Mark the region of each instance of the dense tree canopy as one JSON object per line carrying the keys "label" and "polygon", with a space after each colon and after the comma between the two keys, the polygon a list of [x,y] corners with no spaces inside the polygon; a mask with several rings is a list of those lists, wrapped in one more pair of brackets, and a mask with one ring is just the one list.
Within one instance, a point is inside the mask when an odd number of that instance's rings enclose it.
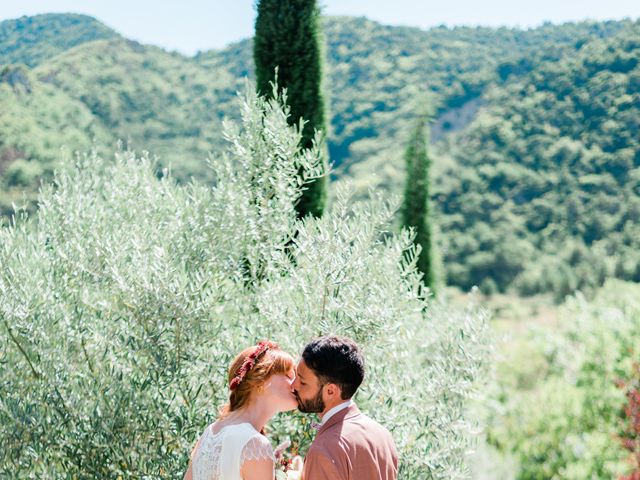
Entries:
{"label": "dense tree canopy", "polygon": [[85,15],[71,14],[44,14],[29,17],[25,16],[17,19],[0,22],[0,34],[1,56],[0,63],[22,63],[31,67],[39,64],[62,52],[81,44],[100,39],[108,39],[119,38],[118,34],[94,18]]}
{"label": "dense tree canopy", "polygon": [[514,287],[523,293],[552,290],[561,296],[574,290],[597,286],[610,275],[640,282],[639,232],[640,204],[640,82],[640,26],[637,24],[611,38],[580,45],[555,62],[541,62],[522,76],[514,75],[503,88],[494,88],[485,95],[488,106],[466,130],[451,140],[452,167],[441,178],[436,201],[442,211],[441,220],[448,242],[447,262],[452,282],[465,287],[484,282],[488,290]]}
{"label": "dense tree canopy", "polygon": [[[439,27],[428,30],[383,26],[365,19],[330,17],[324,19],[327,54],[328,146],[335,166],[334,181],[350,180],[361,193],[373,186],[400,194],[404,184],[404,147],[413,128],[415,98],[426,96],[437,114],[431,130],[433,174],[438,179],[432,193],[435,221],[442,233],[440,245],[449,283],[466,288],[477,283],[487,291],[514,289],[522,293],[554,290],[559,295],[600,283],[607,275],[640,280],[637,221],[640,214],[638,180],[638,21],[587,22],[561,25],[547,24],[533,30]],[[158,169],[169,167],[182,182],[192,177],[211,180],[205,157],[222,144],[222,118],[239,116],[230,106],[244,76],[254,77],[251,39],[189,58],[110,35],[87,35],[97,21],[83,16],[45,16],[1,23],[0,88],[0,206],[5,214],[21,199],[24,187],[34,192],[41,177],[46,179],[61,157],[62,143],[70,151],[88,148],[92,141],[110,148],[118,139],[159,156]],[[56,41],[27,42],[45,23],[58,32]],[[74,25],[62,31],[58,25]]]}

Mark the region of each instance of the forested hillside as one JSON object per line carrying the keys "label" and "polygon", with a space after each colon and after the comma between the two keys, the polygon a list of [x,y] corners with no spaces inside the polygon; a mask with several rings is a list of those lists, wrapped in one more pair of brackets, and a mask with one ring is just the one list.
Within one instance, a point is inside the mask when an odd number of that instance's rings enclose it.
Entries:
{"label": "forested hillside", "polygon": [[487,291],[512,287],[525,294],[552,290],[560,297],[578,288],[585,289],[601,284],[605,277],[614,276],[640,282],[640,26],[636,23],[611,38],[578,44],[557,61],[539,61],[530,65],[530,72],[520,77],[511,73],[504,87],[493,87],[485,96],[486,107],[468,129],[449,140],[447,151],[453,158],[452,165],[436,178],[439,188],[435,203],[442,213],[440,223],[446,239],[446,260],[450,281],[467,288],[474,284],[484,284]]}
{"label": "forested hillside", "polygon": [[[50,84],[40,81],[34,72],[23,65],[0,66],[0,211],[8,212],[12,202],[21,203],[25,188],[31,195],[41,178],[48,178],[60,158],[64,156],[71,157],[72,149],[89,150],[94,141],[106,145],[112,145],[113,136],[97,118],[83,101]],[[66,145],[67,151],[60,151]]]}
{"label": "forested hillside", "polygon": [[[402,148],[398,148],[397,141],[406,139],[416,113],[416,107],[428,102],[436,115],[455,109],[480,96],[488,85],[499,80],[499,66],[521,61],[524,65],[515,68],[526,68],[526,62],[547,45],[554,55],[589,39],[607,37],[623,28],[623,22],[583,23],[558,26],[548,25],[532,30],[457,27],[453,28],[440,27],[426,31],[415,28],[384,26],[364,18],[330,17],[325,19],[327,67],[326,96],[330,102],[331,128],[329,143],[331,158],[340,174],[351,166],[380,156],[380,162],[375,162],[375,173],[379,174],[387,168],[383,163],[391,161],[402,169]],[[197,62],[211,69],[228,68],[237,79],[253,73],[251,40],[246,40],[221,51],[209,51],[196,56]]]}
{"label": "forested hillside", "polygon": [[57,54],[84,43],[100,39],[113,39],[121,36],[94,18],[85,15],[69,14],[45,14],[29,17],[25,16],[17,19],[0,22],[0,63],[22,63],[28,66],[32,67],[50,59]]}
{"label": "forested hillside", "polygon": [[[427,30],[384,26],[362,18],[326,17],[327,75],[325,86],[330,118],[329,146],[336,181],[351,180],[360,193],[373,185],[400,194],[403,177],[402,155],[416,112],[427,103],[432,112],[434,206],[449,283],[466,288],[478,283],[487,291],[514,289],[522,293],[553,290],[559,295],[598,283],[610,275],[640,280],[637,221],[640,211],[638,120],[640,115],[638,54],[639,23],[630,21],[547,25],[532,30],[440,27]],[[235,92],[242,87],[243,76],[253,77],[251,40],[241,41],[221,51],[205,52],[191,58],[127,40],[90,17],[74,15],[45,15],[0,22],[0,207],[6,215],[25,190],[33,192],[41,178],[46,180],[61,157],[60,148],[86,150],[94,142],[111,151],[117,140],[159,156],[159,167],[171,166],[178,179],[210,179],[205,157],[222,143],[221,120],[232,113]]]}
{"label": "forested hillside", "polygon": [[85,44],[62,54],[36,68],[35,72],[40,78],[82,101],[99,121],[115,137],[131,143],[131,147],[138,150],[145,149],[158,156],[162,166],[171,166],[177,178],[184,179],[193,176],[208,181],[205,159],[209,152],[221,143],[221,119],[231,111],[236,92],[235,79],[225,68],[206,69],[180,54],[167,52],[159,48],[121,39],[97,41]]}

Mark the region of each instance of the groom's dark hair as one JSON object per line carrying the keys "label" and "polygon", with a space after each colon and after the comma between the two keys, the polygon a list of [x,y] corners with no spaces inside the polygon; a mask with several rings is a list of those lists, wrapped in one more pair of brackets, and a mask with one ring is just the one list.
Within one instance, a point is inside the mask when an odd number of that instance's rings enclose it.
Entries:
{"label": "groom's dark hair", "polygon": [[307,344],[302,353],[302,358],[307,366],[311,369],[323,384],[333,383],[340,387],[342,400],[346,400],[352,397],[364,379],[364,358],[360,349],[354,341],[346,337],[330,336],[325,336],[315,339]]}

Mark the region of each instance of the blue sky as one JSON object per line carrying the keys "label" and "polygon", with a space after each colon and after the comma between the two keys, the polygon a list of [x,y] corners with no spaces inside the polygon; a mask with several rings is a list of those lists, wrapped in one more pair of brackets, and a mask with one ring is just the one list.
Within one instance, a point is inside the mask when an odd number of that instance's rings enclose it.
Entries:
{"label": "blue sky", "polygon": [[[96,17],[128,38],[189,54],[202,50],[221,47],[252,35],[254,16],[254,0],[30,0],[0,0],[0,20],[51,12],[73,12],[87,14]],[[555,23],[588,19],[620,19],[625,17],[640,18],[640,0],[438,0],[319,0],[325,14],[363,16],[386,24],[415,26],[425,28],[437,25],[475,25],[532,27],[548,21]]]}

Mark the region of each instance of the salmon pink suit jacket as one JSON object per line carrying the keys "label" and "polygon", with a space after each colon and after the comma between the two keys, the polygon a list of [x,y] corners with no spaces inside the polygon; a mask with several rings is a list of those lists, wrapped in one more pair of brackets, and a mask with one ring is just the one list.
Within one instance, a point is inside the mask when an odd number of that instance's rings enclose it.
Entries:
{"label": "salmon pink suit jacket", "polygon": [[350,406],[336,413],[321,426],[305,458],[302,480],[396,480],[398,473],[398,458],[394,441],[389,431],[379,424],[362,413],[354,403]]}

